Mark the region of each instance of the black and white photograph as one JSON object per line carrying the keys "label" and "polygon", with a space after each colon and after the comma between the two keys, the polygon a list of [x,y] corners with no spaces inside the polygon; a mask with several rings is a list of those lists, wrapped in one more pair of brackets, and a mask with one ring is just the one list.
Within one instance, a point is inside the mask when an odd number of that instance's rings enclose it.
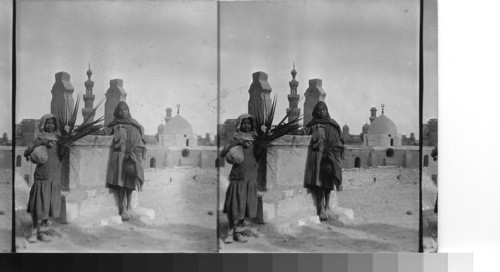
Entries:
{"label": "black and white photograph", "polygon": [[[426,133],[419,137],[419,58],[420,2],[415,0],[345,1],[246,2],[220,2],[220,112],[219,133],[220,137],[219,238],[222,252],[418,252],[420,223],[420,142],[424,142],[424,164],[428,168],[428,209],[435,207],[435,186],[431,178],[437,170],[436,163],[430,156],[437,139],[437,102],[424,103]],[[436,58],[436,29],[429,37],[434,53],[428,58]],[[429,97],[437,97],[437,82],[426,86],[432,93]],[[437,80],[435,69],[426,73],[433,80]],[[429,9],[435,13],[435,5]]]}
{"label": "black and white photograph", "polygon": [[216,134],[217,104],[217,3],[212,1],[18,1],[16,7],[16,75],[17,79],[15,123],[15,188],[16,252],[217,252],[217,203]]}
{"label": "black and white photograph", "polygon": [[0,100],[0,131],[1,135],[0,142],[0,253],[4,253],[11,252],[12,248],[12,133],[12,60],[12,32],[13,10],[11,2],[4,1],[0,1],[0,36],[3,37],[0,41],[0,94],[2,98]]}

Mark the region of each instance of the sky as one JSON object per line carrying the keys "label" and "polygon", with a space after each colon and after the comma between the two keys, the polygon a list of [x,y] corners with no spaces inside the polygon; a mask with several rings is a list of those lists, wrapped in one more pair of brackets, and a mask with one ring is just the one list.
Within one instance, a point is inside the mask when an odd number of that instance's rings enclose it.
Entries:
{"label": "sky", "polygon": [[[363,125],[368,121],[371,107],[375,106],[381,115],[381,103],[385,104],[385,115],[394,121],[400,134],[409,135],[412,131],[418,136],[419,74],[418,52],[419,40],[419,0],[387,0],[379,1],[363,0],[355,1],[334,1],[254,2],[221,2],[220,34],[221,38],[221,122],[229,118],[235,118],[246,110],[249,96],[248,91],[254,71],[265,71],[269,76],[269,82],[273,90],[270,95],[277,97],[277,120],[285,115],[288,104],[290,73],[294,61],[298,73],[296,78],[299,82],[298,91],[302,99],[298,104],[303,114],[304,94],[308,86],[309,79],[318,78],[322,79],[330,114],[341,126],[348,124],[351,134],[359,134]],[[427,103],[425,107],[423,120],[437,116],[437,103]],[[435,84],[431,81],[425,86],[431,93],[428,98],[437,97],[437,79]],[[426,47],[428,52],[438,49],[433,45]]]}
{"label": "sky", "polygon": [[424,0],[424,34],[423,38],[424,60],[424,93],[423,102],[424,106],[423,113],[423,120],[425,121],[431,118],[438,118],[438,29],[437,0]]}
{"label": "sky", "polygon": [[8,135],[9,139],[12,139],[12,24],[13,20],[12,1],[4,0],[0,0],[0,37],[2,37],[0,40],[0,93],[1,97],[0,102],[0,138],[5,131]]}
{"label": "sky", "polygon": [[[17,91],[16,124],[26,118],[39,119],[43,114],[50,112],[51,92],[56,72],[65,71],[71,75],[71,82],[75,90],[73,97],[82,96],[85,92],[86,72],[90,63],[93,74],[95,100],[94,105],[104,98],[111,79],[119,78],[123,80],[131,115],[145,127],[146,134],[154,135],[165,116],[165,108],[172,107],[176,116],[176,105],[180,104],[180,114],[191,123],[195,134],[204,135],[208,132],[212,135],[216,133],[217,111],[216,107],[217,87],[217,11],[215,2],[141,1],[44,1],[34,2],[20,1],[17,6]],[[84,104],[82,99],[77,124],[82,121],[81,108]],[[96,115],[104,115],[104,102]]]}

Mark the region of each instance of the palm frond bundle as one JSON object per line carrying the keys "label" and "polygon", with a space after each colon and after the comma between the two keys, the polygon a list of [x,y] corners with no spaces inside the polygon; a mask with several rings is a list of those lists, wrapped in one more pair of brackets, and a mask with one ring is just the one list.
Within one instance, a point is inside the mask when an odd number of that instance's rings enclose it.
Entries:
{"label": "palm frond bundle", "polygon": [[82,124],[76,126],[76,121],[79,110],[80,97],[77,97],[77,100],[73,109],[67,115],[68,109],[63,113],[59,107],[56,117],[60,134],[57,141],[59,152],[59,157],[61,160],[68,156],[70,149],[74,142],[86,136],[94,134],[100,131],[103,127],[104,116],[101,117],[94,121],[90,122],[89,123],[91,116],[95,115],[98,108],[105,99],[101,100],[88,116],[83,120]]}
{"label": "palm frond bundle", "polygon": [[301,119],[300,117],[296,118],[290,122],[286,123],[285,122],[289,116],[288,112],[283,119],[276,125],[272,125],[273,123],[277,101],[276,96],[273,101],[270,109],[268,113],[264,108],[264,113],[260,115],[260,112],[256,111],[258,113],[254,117],[256,126],[254,138],[254,155],[257,161],[261,161],[261,160],[266,158],[267,150],[270,143],[283,136],[292,133],[300,128],[298,123]]}

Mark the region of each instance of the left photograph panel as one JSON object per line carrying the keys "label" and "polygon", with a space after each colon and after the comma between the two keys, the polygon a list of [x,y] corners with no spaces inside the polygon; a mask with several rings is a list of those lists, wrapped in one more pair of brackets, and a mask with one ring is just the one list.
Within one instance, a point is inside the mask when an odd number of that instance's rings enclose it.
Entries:
{"label": "left photograph panel", "polygon": [[18,1],[16,11],[16,82],[15,211],[17,252],[217,252],[216,226],[217,172],[215,165],[217,155],[215,139],[217,112],[217,2],[137,1]]}
{"label": "left photograph panel", "polygon": [[2,98],[0,100],[0,133],[2,133],[0,140],[0,253],[11,252],[12,248],[12,139],[12,59],[12,52],[13,8],[12,1],[0,0],[0,34],[2,38],[0,41],[0,94]]}

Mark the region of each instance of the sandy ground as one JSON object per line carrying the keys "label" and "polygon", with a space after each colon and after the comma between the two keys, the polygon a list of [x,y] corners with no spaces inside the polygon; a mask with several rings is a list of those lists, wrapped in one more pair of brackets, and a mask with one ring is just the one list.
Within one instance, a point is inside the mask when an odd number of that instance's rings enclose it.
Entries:
{"label": "sandy ground", "polygon": [[[352,225],[341,225],[332,221],[298,227],[288,233],[280,233],[274,230],[272,225],[262,225],[252,224],[251,227],[255,232],[259,233],[259,237],[251,237],[247,243],[239,243],[225,244],[221,242],[221,252],[417,252],[419,239],[419,211],[419,198],[418,171],[414,170],[395,168],[380,168],[371,170],[348,170],[344,172],[344,190],[338,193],[338,206],[354,210],[354,220]],[[221,215],[221,230],[227,229],[227,219]],[[372,181],[375,176],[376,182]]]}
{"label": "sandy ground", "polygon": [[125,223],[93,228],[81,228],[74,224],[63,225],[54,221],[54,228],[60,237],[56,235],[50,243],[37,242],[32,244],[26,243],[17,248],[17,252],[216,252],[216,214],[215,210],[216,196],[216,169],[179,168],[157,170],[149,169],[145,171],[145,185],[139,195],[139,206],[155,210],[156,218],[152,222],[134,219]]}
{"label": "sandy ground", "polygon": [[12,248],[12,197],[12,169],[0,169],[0,252],[11,252]]}

